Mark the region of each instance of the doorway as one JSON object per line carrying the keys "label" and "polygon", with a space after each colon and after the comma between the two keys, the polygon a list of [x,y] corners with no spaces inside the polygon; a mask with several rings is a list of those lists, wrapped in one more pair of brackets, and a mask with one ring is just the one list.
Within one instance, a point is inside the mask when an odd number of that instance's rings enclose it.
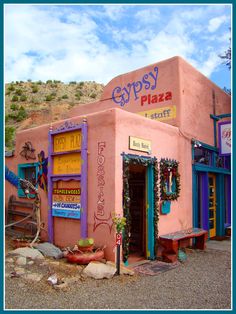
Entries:
{"label": "doorway", "polygon": [[129,246],[130,254],[132,258],[142,258],[140,257],[146,258],[146,224],[147,226],[146,219],[146,167],[139,165],[130,165],[129,170],[129,176],[130,198],[130,219],[131,223],[130,228],[130,239]]}
{"label": "doorway", "polygon": [[216,236],[216,205],[217,207],[216,200],[216,176],[215,174],[209,173],[208,177],[209,201],[209,237],[211,238]]}

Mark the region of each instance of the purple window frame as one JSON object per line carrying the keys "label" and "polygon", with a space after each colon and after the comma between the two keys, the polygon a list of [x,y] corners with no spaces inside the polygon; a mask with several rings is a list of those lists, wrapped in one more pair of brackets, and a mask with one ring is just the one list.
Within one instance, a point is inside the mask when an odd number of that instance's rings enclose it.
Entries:
{"label": "purple window frame", "polygon": [[[80,217],[81,229],[81,238],[85,238],[88,236],[87,217],[87,167],[88,161],[87,152],[88,132],[87,123],[85,119],[82,124],[74,124],[66,122],[65,125],[61,126],[54,131],[50,129],[48,136],[49,145],[48,160],[48,230],[49,242],[54,243],[54,220],[52,214],[52,197],[53,183],[60,180],[65,181],[76,180],[81,182],[81,213]],[[82,134],[82,140],[80,154],[81,152],[81,174],[57,175],[52,174],[53,165],[53,136],[64,133],[71,132],[71,131],[81,130]],[[71,151],[64,151],[63,153],[71,153]]]}

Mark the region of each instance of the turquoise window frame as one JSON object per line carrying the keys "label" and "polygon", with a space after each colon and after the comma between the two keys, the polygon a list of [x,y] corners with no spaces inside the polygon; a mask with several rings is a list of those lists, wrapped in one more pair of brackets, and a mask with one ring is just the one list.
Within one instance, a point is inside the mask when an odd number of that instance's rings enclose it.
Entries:
{"label": "turquoise window frame", "polygon": [[[29,163],[25,164],[19,164],[18,167],[18,177],[24,179],[25,179],[24,172],[24,170],[22,169],[28,168],[35,167],[35,173],[36,179],[37,181],[38,171],[38,163]],[[18,197],[23,197],[25,198],[26,196],[24,192],[20,186],[20,184],[18,184]],[[35,198],[35,194],[29,194],[28,197],[31,198]],[[38,184],[36,184],[36,189],[38,186]]]}

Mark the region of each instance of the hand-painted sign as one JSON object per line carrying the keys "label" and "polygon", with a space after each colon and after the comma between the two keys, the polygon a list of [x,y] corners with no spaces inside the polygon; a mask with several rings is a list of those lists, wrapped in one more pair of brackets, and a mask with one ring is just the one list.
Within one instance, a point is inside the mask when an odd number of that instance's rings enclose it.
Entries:
{"label": "hand-painted sign", "polygon": [[154,67],[153,72],[152,71],[143,75],[143,76],[140,80],[128,83],[126,86],[117,86],[113,89],[112,94],[112,99],[115,103],[120,105],[121,106],[125,106],[123,105],[128,104],[132,96],[133,96],[135,100],[139,99],[139,95],[142,90],[155,90],[157,86],[158,72],[158,67]]}
{"label": "hand-painted sign", "polygon": [[53,174],[57,175],[66,174],[80,174],[81,172],[81,155],[78,153],[69,153],[69,154],[54,156],[53,159]]}
{"label": "hand-painted sign", "polygon": [[81,193],[81,189],[79,188],[74,189],[72,188],[57,188],[53,189],[53,194],[64,195],[80,195]]}
{"label": "hand-painted sign", "polygon": [[150,94],[146,95],[142,95],[141,98],[141,106],[146,105],[148,105],[156,103],[164,102],[165,101],[172,100],[172,93],[169,91],[165,93],[163,93],[152,95]]}
{"label": "hand-painted sign", "polygon": [[80,196],[81,192],[80,188],[76,189],[66,188],[62,189],[58,188],[54,188],[53,190],[52,201],[52,212],[53,216],[55,216],[71,218],[79,219],[80,217],[81,204],[80,203]]}
{"label": "hand-painted sign", "polygon": [[53,140],[53,151],[54,153],[59,152],[63,152],[76,150],[80,150],[81,148],[82,137],[80,129],[75,131],[67,132],[60,134],[54,135]]}
{"label": "hand-painted sign", "polygon": [[166,106],[168,107],[156,108],[151,110],[140,112],[138,114],[150,119],[161,121],[172,119],[176,118],[176,106]]}
{"label": "hand-painted sign", "polygon": [[150,154],[151,152],[151,141],[131,136],[129,136],[129,149],[139,151],[146,152]]}
{"label": "hand-painted sign", "polygon": [[220,155],[223,156],[227,156],[231,154],[231,121],[227,121],[225,122],[220,122],[218,125],[219,143]]}

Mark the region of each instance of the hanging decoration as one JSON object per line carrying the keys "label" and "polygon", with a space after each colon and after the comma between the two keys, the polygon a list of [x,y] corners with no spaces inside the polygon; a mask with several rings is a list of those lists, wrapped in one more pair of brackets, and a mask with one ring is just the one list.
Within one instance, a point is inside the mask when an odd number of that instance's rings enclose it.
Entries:
{"label": "hanging decoration", "polygon": [[19,181],[19,177],[6,166],[5,167],[5,179],[9,182],[14,186],[17,188],[18,188]]}
{"label": "hanging decoration", "polygon": [[38,169],[37,184],[39,184],[40,188],[47,192],[47,188],[48,184],[47,180],[48,168],[48,158],[45,158],[45,154],[44,151],[41,151],[38,155]]}
{"label": "hanging decoration", "polygon": [[160,190],[161,200],[168,201],[170,201],[177,200],[180,194],[180,176],[178,171],[178,167],[179,161],[163,158],[160,161]]}
{"label": "hanging decoration", "polygon": [[22,148],[22,151],[20,153],[21,156],[25,158],[27,159],[25,160],[32,159],[36,159],[35,153],[35,149],[33,147],[31,142],[29,141],[27,141]]}
{"label": "hanging decoration", "polygon": [[158,235],[158,231],[159,209],[158,203],[159,199],[158,194],[158,163],[156,158],[147,158],[139,156],[123,154],[123,214],[126,219],[126,225],[123,232],[123,243],[122,241],[123,249],[123,260],[125,263],[128,259],[129,253],[129,242],[131,234],[131,226],[130,203],[130,199],[129,176],[129,167],[132,163],[132,165],[138,165],[147,166],[151,165],[153,167],[154,179],[154,219],[153,223],[154,225],[154,235],[155,239],[154,243],[154,247],[156,247]]}

